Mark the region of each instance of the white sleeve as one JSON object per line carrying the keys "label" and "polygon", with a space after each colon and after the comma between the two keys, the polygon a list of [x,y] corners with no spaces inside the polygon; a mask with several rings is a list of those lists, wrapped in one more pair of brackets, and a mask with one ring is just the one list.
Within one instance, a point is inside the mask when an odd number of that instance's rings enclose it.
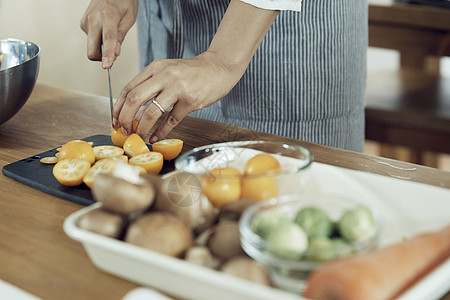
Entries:
{"label": "white sleeve", "polygon": [[301,4],[302,0],[239,0],[241,1],[259,8],[271,10],[284,10],[301,11]]}

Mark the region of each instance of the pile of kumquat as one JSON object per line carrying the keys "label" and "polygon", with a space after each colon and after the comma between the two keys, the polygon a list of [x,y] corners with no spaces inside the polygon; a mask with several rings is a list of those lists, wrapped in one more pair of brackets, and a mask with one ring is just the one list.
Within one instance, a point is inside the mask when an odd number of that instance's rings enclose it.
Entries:
{"label": "pile of kumquat", "polygon": [[133,121],[133,133],[128,136],[124,135],[120,128],[111,128],[111,139],[114,145],[101,145],[93,147],[93,143],[81,140],[72,140],[61,146],[54,157],[43,157],[40,162],[47,164],[55,164],[52,172],[57,181],[63,185],[68,186],[76,186],[85,183],[90,189],[96,175],[100,173],[113,173],[117,162],[127,163],[140,169],[140,174],[149,173],[159,174],[163,167],[164,160],[171,160],[177,157],[181,152],[183,145],[183,141],[179,139],[165,139],[152,144],[152,152],[143,139],[135,133],[137,125],[137,121]]}

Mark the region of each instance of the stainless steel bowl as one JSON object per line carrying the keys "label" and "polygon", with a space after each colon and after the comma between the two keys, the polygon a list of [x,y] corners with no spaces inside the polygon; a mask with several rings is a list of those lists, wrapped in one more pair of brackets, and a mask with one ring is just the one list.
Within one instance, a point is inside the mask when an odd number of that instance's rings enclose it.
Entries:
{"label": "stainless steel bowl", "polygon": [[23,106],[28,99],[35,85],[39,71],[40,49],[36,44],[22,40],[9,38],[7,39],[0,39],[0,125],[4,123],[14,116]]}

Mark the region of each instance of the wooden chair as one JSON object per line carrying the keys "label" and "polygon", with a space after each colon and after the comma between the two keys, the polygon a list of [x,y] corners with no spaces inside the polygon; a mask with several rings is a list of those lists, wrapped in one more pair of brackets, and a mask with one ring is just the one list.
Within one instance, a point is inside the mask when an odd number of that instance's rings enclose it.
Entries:
{"label": "wooden chair", "polygon": [[[368,140],[372,140],[383,143],[379,155],[435,167],[437,163],[435,152],[450,153],[450,79],[440,77],[440,58],[444,56],[450,56],[450,10],[432,6],[401,3],[396,0],[369,0],[369,46],[390,49],[398,51],[400,55],[400,71],[388,73],[369,74],[366,98],[367,102],[366,111],[366,136]],[[400,152],[398,146],[403,146]]]}
{"label": "wooden chair", "polygon": [[[368,84],[366,94],[366,139],[381,143],[380,156],[388,157],[412,162],[433,167],[437,167],[436,152],[450,153],[450,79],[416,70],[400,70],[402,71],[373,74],[368,77]],[[407,149],[404,152],[398,149]]]}

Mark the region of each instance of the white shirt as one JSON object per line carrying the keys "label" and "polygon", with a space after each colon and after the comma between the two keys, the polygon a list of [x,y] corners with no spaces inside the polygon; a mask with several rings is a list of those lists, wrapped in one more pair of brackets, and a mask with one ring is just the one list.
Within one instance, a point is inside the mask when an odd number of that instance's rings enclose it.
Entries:
{"label": "white shirt", "polygon": [[303,0],[241,0],[241,1],[257,7],[259,8],[273,10],[285,10],[300,11],[301,9],[301,1]]}

